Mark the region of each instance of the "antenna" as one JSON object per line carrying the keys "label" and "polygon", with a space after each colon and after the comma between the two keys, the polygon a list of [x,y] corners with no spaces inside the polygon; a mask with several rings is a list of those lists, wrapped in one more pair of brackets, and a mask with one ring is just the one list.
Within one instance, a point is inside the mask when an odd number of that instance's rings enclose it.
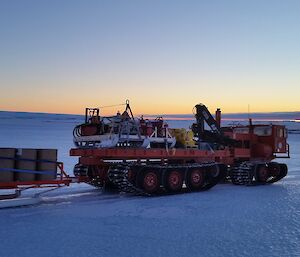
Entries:
{"label": "antenna", "polygon": [[250,104],[248,104],[248,118],[250,126],[252,126],[252,120],[250,116]]}

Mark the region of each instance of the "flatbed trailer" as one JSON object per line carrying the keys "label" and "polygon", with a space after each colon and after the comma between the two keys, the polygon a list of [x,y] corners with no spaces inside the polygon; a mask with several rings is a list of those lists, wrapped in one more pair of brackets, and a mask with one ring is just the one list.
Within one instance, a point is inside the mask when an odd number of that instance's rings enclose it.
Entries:
{"label": "flatbed trailer", "polygon": [[[24,190],[36,188],[43,188],[54,189],[63,187],[68,186],[73,183],[88,182],[86,177],[79,177],[69,176],[65,171],[63,162],[51,161],[47,160],[39,161],[33,159],[15,158],[1,157],[1,160],[12,160],[29,162],[34,163],[38,162],[51,163],[56,165],[57,169],[55,176],[55,179],[33,180],[20,181],[16,180],[12,181],[0,181],[0,207],[2,206],[9,207],[14,206],[13,203],[8,203],[6,200],[19,198]],[[8,168],[4,168],[0,167],[0,178],[1,176],[1,172],[6,172],[21,173],[38,175],[39,174],[53,174],[53,171],[41,171],[24,169]],[[36,203],[32,198],[38,198],[36,197],[32,197],[30,198],[26,198],[26,203]],[[17,204],[24,204],[24,201],[18,201]],[[10,192],[14,189],[14,193]]]}

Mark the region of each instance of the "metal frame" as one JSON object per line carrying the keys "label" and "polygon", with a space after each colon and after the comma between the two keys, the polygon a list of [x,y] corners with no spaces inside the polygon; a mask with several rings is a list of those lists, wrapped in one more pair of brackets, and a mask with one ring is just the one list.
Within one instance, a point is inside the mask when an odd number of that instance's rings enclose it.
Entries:
{"label": "metal frame", "polygon": [[[44,160],[23,159],[21,158],[12,158],[0,157],[2,159],[12,159],[28,161],[35,162],[45,162],[56,163],[58,170],[56,174],[57,174],[57,178],[52,180],[45,180],[23,181],[0,182],[0,189],[23,189],[21,190],[32,188],[42,188],[55,187],[68,186],[72,183],[75,183],[86,182],[86,178],[69,177],[71,176],[67,175],[64,169],[64,165],[63,162],[50,161]],[[53,173],[53,171],[35,171],[31,170],[13,169],[1,169],[0,167],[0,173],[1,175],[1,171],[7,171],[18,172],[38,174],[46,174]]]}

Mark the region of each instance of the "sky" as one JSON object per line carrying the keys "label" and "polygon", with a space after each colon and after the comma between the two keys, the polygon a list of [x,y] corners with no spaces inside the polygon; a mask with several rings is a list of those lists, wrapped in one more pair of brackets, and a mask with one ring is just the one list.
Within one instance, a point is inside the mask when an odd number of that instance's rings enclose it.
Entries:
{"label": "sky", "polygon": [[[220,107],[224,113],[257,112],[300,111],[300,1],[256,0],[148,0],[109,0],[105,1],[81,0],[0,0],[0,110],[82,114],[85,107],[98,107],[122,103],[129,99],[135,114],[190,114],[195,104],[203,103],[213,110]],[[109,114],[116,111],[115,108],[102,108],[102,114]]]}

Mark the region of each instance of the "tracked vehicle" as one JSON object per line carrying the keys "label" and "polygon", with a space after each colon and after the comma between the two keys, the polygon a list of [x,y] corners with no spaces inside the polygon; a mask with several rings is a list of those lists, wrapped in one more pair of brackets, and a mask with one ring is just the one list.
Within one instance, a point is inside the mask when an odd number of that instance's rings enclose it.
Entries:
{"label": "tracked vehicle", "polygon": [[98,109],[87,109],[85,123],[76,127],[74,131],[74,141],[76,148],[70,149],[70,155],[79,157],[78,163],[74,168],[74,173],[76,177],[80,178],[97,187],[115,187],[124,192],[142,195],[166,194],[207,190],[222,181],[228,180],[237,185],[248,185],[271,184],[286,176],[287,168],[286,164],[274,162],[274,158],[289,158],[289,147],[287,143],[287,135],[285,127],[280,125],[269,125],[253,124],[250,119],[248,125],[239,126],[221,127],[221,112],[219,108],[214,118],[204,104],[195,105],[195,122],[190,131],[175,129],[169,129],[161,117],[153,121],[141,119],[135,119],[127,101],[125,110],[123,114],[118,114],[105,123],[106,117],[100,117]]}

